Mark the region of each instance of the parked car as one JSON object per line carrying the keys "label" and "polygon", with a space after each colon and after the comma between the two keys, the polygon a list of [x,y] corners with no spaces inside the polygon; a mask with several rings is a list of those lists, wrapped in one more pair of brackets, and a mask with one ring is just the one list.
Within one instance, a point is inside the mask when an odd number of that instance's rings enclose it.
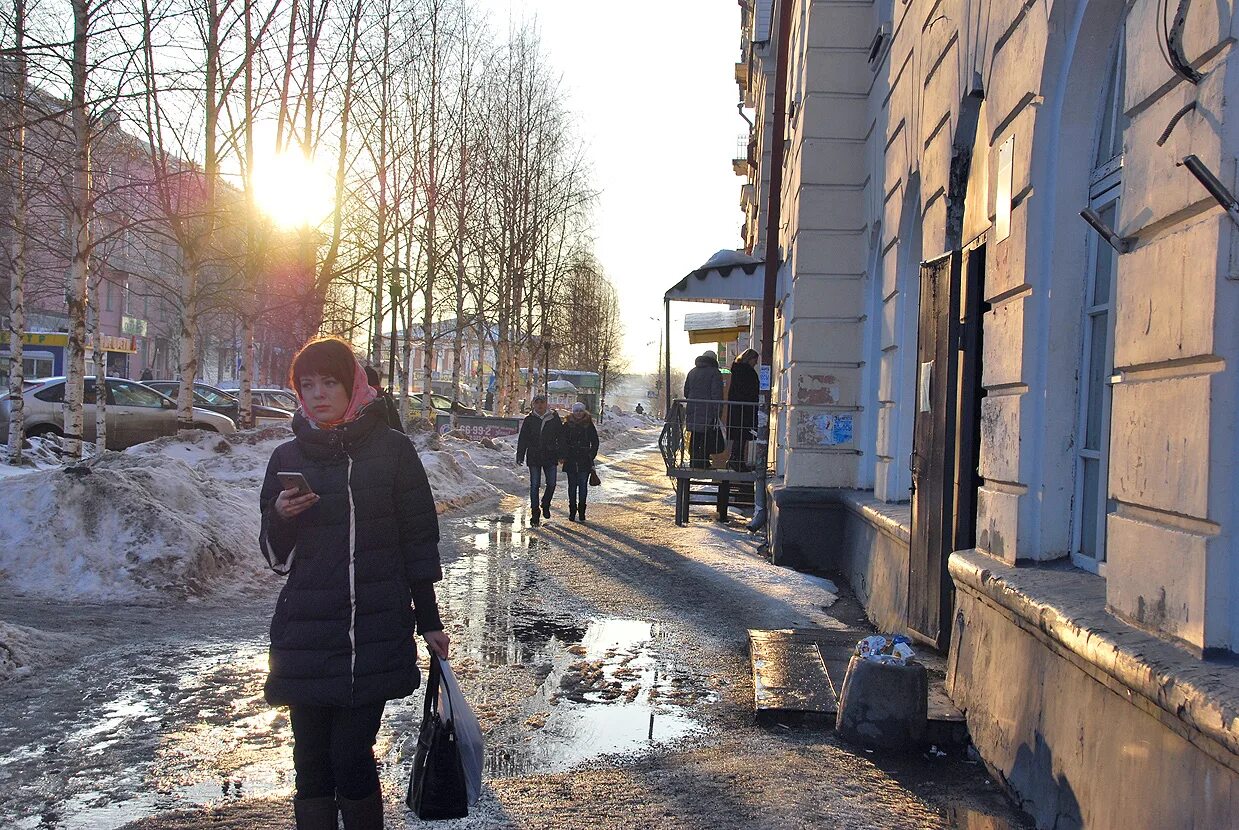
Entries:
{"label": "parked car", "polygon": [[[178,426],[175,402],[151,388],[138,382],[115,378],[107,378],[107,449],[119,450],[163,436],[176,434]],[[65,392],[65,377],[53,377],[29,383],[23,391],[25,431],[28,436],[64,435],[62,406]],[[235,432],[233,420],[214,412],[196,407],[193,411],[193,428],[227,434]],[[90,443],[96,439],[95,420],[96,385],[94,376],[84,379],[83,438]],[[7,441],[10,403],[10,395],[4,395],[0,400],[0,442]]]}
{"label": "parked car", "polygon": [[[295,394],[285,389],[275,388],[251,388],[251,395],[253,403],[259,405],[283,410],[291,414],[299,408],[299,403]],[[222,390],[235,398],[239,398],[239,388],[225,385]]]}
{"label": "parked car", "polygon": [[[431,393],[432,405],[435,410],[446,413],[454,412],[459,415],[482,416],[490,414],[480,410],[469,407],[458,401],[453,401],[445,396],[437,393]],[[413,395],[411,405],[414,410],[419,412],[423,410],[423,398],[421,394]]]}
{"label": "parked car", "polygon": [[[229,417],[235,425],[240,426],[239,415],[240,407],[239,400],[233,395],[216,387],[203,383],[194,383],[194,405]],[[287,425],[291,422],[292,414],[284,409],[265,406],[254,402],[253,409],[256,426]],[[180,382],[172,380],[155,380],[146,382],[146,385],[175,400],[179,392]]]}

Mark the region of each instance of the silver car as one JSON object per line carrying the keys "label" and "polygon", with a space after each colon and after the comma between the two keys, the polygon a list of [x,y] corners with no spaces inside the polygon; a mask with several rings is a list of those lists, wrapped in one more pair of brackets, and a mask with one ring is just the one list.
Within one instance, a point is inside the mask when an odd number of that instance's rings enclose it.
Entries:
{"label": "silver car", "polygon": [[[178,428],[175,402],[138,382],[109,377],[106,382],[107,396],[107,449],[119,450],[163,436],[176,434]],[[63,403],[65,388],[65,377],[56,377],[29,382],[24,389],[25,432],[28,436],[63,435]],[[227,434],[236,432],[235,424],[226,416],[195,407],[193,411],[194,428]],[[96,395],[95,377],[87,377],[85,381],[83,438],[89,442],[95,441]],[[0,442],[7,441],[10,405],[8,394],[0,398]]]}

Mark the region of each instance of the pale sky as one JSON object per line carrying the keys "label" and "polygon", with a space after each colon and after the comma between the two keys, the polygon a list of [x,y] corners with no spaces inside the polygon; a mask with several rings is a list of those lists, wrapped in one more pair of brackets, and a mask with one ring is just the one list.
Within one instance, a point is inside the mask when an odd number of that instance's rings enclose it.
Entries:
{"label": "pale sky", "polygon": [[[492,9],[495,33],[506,32],[508,18],[537,17],[549,61],[561,75],[594,171],[594,186],[602,191],[595,211],[596,253],[619,292],[626,335],[625,350],[632,372],[656,369],[660,323],[663,292],[719,249],[740,247],[740,180],[730,169],[739,136],[748,130],[737,112],[738,91],[732,71],[740,49],[739,6],[736,0],[635,0],[623,3],[570,0],[477,0],[479,9]],[[682,316],[692,305],[672,304],[672,366],[687,370],[700,347],[690,348],[683,333]]]}

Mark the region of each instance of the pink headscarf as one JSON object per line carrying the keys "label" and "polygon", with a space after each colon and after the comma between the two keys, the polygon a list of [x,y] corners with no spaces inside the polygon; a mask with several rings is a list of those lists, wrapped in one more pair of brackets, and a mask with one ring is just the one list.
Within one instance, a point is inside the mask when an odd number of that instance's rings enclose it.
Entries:
{"label": "pink headscarf", "polygon": [[353,364],[354,368],[352,386],[352,391],[348,407],[340,419],[328,422],[314,419],[301,396],[300,388],[297,393],[303,414],[322,428],[333,428],[352,421],[356,418],[363,408],[378,397],[378,392],[369,385],[365,372],[360,363],[354,360]]}

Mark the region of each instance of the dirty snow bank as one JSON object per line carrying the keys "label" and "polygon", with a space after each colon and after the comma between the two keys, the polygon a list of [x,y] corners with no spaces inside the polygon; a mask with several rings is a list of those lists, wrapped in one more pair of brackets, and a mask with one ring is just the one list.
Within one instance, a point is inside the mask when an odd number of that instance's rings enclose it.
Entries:
{"label": "dirty snow bank", "polygon": [[107,453],[82,463],[0,480],[0,535],[6,542],[0,553],[0,582],[9,592],[58,598],[73,597],[92,601],[157,599],[167,596],[186,598],[205,596],[218,586],[234,589],[257,588],[262,573],[256,547],[258,520],[252,493],[220,481],[185,463],[156,455]]}
{"label": "dirty snow bank", "polygon": [[[57,467],[64,463],[66,459],[63,446],[63,440],[53,435],[42,437],[27,437],[22,451],[24,464],[17,466],[7,463],[7,451],[0,446],[0,479],[25,474],[39,470]],[[94,444],[83,444],[84,455],[90,456],[95,454]]]}
{"label": "dirty snow bank", "polygon": [[85,638],[65,634],[53,633],[0,621],[0,682],[29,676],[39,668],[53,661],[60,654],[84,642]]}
{"label": "dirty snow bank", "polygon": [[600,452],[605,454],[628,448],[655,440],[662,425],[661,421],[653,417],[633,414],[615,415],[608,414],[598,428],[601,448]]}

